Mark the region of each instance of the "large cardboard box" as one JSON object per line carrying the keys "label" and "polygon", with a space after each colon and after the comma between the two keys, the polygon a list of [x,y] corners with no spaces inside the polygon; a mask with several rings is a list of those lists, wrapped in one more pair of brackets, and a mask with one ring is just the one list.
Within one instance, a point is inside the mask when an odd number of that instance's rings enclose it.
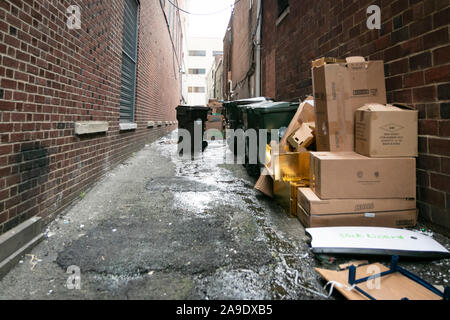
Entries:
{"label": "large cardboard box", "polygon": [[406,110],[390,105],[368,104],[356,110],[355,121],[355,136],[356,152],[369,157],[418,157],[418,111],[414,110]]}
{"label": "large cardboard box", "polygon": [[367,61],[362,57],[351,57],[346,59],[346,63],[317,64],[313,64],[312,72],[313,80],[313,87],[315,102],[317,151],[354,151],[354,114],[357,109],[363,106],[367,103],[374,103],[387,104],[386,91],[383,61]]}
{"label": "large cardboard box", "polygon": [[401,198],[416,198],[416,158],[371,158],[352,152],[312,152],[310,166],[311,170],[310,175],[311,187],[318,196],[322,199],[356,199]]}
{"label": "large cardboard box", "polygon": [[367,226],[380,227],[401,228],[414,227],[417,223],[417,219],[418,213],[416,209],[397,211],[389,211],[373,213],[356,213],[348,214],[326,215],[310,215],[298,204],[297,212],[297,216],[305,228],[330,227],[349,226]]}
{"label": "large cardboard box", "polygon": [[307,213],[312,216],[321,215],[351,214],[384,212],[389,211],[400,211],[416,209],[416,200],[411,198],[400,199],[385,198],[387,199],[333,199],[323,200],[318,197],[311,188],[299,188],[297,197],[299,203],[305,211]]}

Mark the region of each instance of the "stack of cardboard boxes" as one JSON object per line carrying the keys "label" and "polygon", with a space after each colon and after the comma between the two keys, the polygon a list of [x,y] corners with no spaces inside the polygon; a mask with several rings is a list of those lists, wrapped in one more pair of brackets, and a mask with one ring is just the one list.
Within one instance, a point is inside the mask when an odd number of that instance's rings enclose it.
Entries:
{"label": "stack of cardboard boxes", "polygon": [[310,169],[310,188],[299,188],[297,215],[306,227],[352,226],[409,227],[416,225],[417,220],[416,197],[416,160],[418,149],[417,131],[418,113],[413,110],[387,105],[383,61],[366,61],[361,57],[352,57],[343,61],[328,61],[324,59],[313,62],[313,85],[315,101],[315,128],[317,152],[311,152]]}
{"label": "stack of cardboard boxes", "polygon": [[265,171],[256,184],[255,188],[268,196],[276,199],[279,204],[288,209],[291,217],[297,216],[297,189],[301,187],[308,187],[310,184],[310,151],[315,149],[314,129],[315,125],[314,118],[314,101],[312,97],[309,97],[301,103],[296,113],[279,144],[280,145],[267,145],[266,156]]}

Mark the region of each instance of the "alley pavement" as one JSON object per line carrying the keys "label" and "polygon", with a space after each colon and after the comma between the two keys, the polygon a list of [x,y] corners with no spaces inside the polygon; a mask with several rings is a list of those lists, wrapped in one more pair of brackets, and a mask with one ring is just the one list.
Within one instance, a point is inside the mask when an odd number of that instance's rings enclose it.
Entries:
{"label": "alley pavement", "polygon": [[[202,157],[193,161],[177,158],[177,136],[174,132],[132,155],[129,160],[112,170],[88,192],[81,194],[76,202],[47,227],[46,238],[7,275],[0,282],[0,299],[211,299],[237,299],[254,300],[277,299],[325,299],[328,293],[323,288],[324,284],[313,267],[337,268],[338,263],[350,261],[352,257],[313,256],[308,245],[308,237],[299,221],[289,217],[282,207],[253,189],[255,179],[248,176],[243,166],[223,163],[228,148],[220,141],[211,142]],[[450,278],[450,260],[432,261],[400,261],[400,264],[434,284],[445,286]],[[420,225],[415,230],[429,234],[449,249],[449,238]],[[70,271],[80,269],[78,282],[74,281]],[[385,260],[372,260],[388,263],[389,258]],[[79,287],[70,284],[79,283]]]}

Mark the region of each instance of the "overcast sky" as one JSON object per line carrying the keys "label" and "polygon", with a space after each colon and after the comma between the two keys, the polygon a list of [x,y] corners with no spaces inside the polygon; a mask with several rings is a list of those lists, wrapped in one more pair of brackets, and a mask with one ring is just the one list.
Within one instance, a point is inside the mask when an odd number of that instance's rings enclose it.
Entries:
{"label": "overcast sky", "polygon": [[236,1],[234,0],[190,0],[190,5],[187,11],[194,13],[200,13],[204,14],[209,13],[216,12],[222,9],[229,8],[220,13],[206,16],[190,15],[190,26],[189,30],[190,36],[197,37],[212,37],[223,38],[230,18],[231,12],[230,6]]}

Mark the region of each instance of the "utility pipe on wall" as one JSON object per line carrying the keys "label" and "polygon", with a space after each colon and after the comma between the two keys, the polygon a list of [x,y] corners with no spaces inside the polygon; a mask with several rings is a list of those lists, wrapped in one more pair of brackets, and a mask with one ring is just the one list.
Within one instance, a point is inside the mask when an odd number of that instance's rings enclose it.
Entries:
{"label": "utility pipe on wall", "polygon": [[257,21],[256,44],[256,55],[255,78],[255,96],[257,97],[261,96],[261,52],[262,18],[262,0],[258,0],[257,7]]}

